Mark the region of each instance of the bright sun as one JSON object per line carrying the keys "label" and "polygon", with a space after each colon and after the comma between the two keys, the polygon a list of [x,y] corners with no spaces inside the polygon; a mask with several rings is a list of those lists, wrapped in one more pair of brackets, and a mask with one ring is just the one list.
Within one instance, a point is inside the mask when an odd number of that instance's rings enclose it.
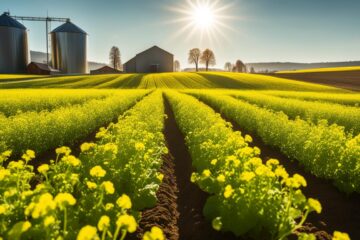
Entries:
{"label": "bright sun", "polygon": [[236,18],[228,14],[228,10],[234,5],[230,3],[226,4],[225,5],[223,0],[186,0],[186,4],[182,3],[177,6],[168,7],[169,10],[180,14],[179,17],[169,23],[183,24],[178,30],[173,37],[176,38],[185,36],[185,40],[194,40],[198,39],[199,43],[204,42],[211,43],[215,42],[220,43],[222,38],[227,38],[223,30],[235,30],[230,27],[229,20]]}
{"label": "bright sun", "polygon": [[216,19],[216,16],[213,10],[207,5],[200,5],[196,6],[193,6],[192,13],[191,12],[192,19],[195,25],[200,28],[207,28],[207,29],[212,27]]}

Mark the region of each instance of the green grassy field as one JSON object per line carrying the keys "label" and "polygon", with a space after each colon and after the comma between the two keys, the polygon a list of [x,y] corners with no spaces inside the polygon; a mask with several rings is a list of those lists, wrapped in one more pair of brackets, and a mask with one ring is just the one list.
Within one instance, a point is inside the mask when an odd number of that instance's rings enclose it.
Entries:
{"label": "green grassy field", "polygon": [[179,89],[192,88],[196,89],[215,88],[238,89],[271,90],[285,90],[304,91],[339,92],[344,91],[337,88],[308,83],[263,75],[240,73],[215,73],[201,72],[199,73],[171,73],[149,74],[125,74],[93,75],[39,77],[32,80],[30,75],[28,80],[18,79],[9,75],[0,75],[0,88],[8,89],[11,88],[125,88],[123,89],[132,88],[146,89],[157,88],[168,88]]}

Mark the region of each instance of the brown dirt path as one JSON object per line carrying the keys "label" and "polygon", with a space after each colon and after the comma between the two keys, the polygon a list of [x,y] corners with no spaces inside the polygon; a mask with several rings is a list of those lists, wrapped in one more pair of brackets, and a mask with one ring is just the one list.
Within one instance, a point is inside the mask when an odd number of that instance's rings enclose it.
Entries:
{"label": "brown dirt path", "polygon": [[179,229],[179,239],[190,240],[199,240],[203,239],[210,240],[227,240],[238,239],[231,233],[224,233],[215,231],[212,227],[210,222],[205,219],[202,213],[203,208],[207,198],[209,195],[201,190],[198,186],[190,182],[190,177],[193,171],[191,157],[185,144],[184,138],[177,125],[173,113],[167,100],[165,100],[165,112],[168,117],[165,122],[165,128],[164,132],[166,137],[170,153],[174,156],[174,171],[178,188],[177,208],[179,213],[178,225]]}
{"label": "brown dirt path", "polygon": [[[341,192],[329,181],[318,178],[310,173],[305,171],[303,167],[296,161],[292,161],[286,156],[279,151],[281,150],[266,145],[256,133],[247,131],[236,123],[219,112],[225,120],[232,123],[234,130],[242,132],[242,135],[249,134],[253,139],[251,146],[258,146],[261,150],[261,157],[264,161],[270,158],[277,158],[280,162],[291,175],[297,173],[305,177],[308,187],[301,189],[305,195],[319,200],[322,205],[322,213],[318,214],[314,213],[310,214],[305,225],[304,231],[315,233],[318,239],[331,239],[330,235],[336,230],[348,233],[352,239],[360,239],[360,194],[355,194],[348,196]],[[213,108],[216,112],[218,110]]]}

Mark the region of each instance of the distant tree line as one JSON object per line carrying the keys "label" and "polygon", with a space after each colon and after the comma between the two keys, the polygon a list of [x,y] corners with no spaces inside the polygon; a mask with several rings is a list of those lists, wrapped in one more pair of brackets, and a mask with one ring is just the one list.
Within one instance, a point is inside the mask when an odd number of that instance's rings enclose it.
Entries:
{"label": "distant tree line", "polygon": [[216,64],[216,60],[214,52],[210,49],[206,49],[202,52],[199,48],[194,48],[190,50],[188,56],[188,62],[191,64],[195,64],[195,68],[197,72],[199,69],[199,65],[200,63],[205,65],[205,68],[207,72],[209,70],[209,66],[213,66]]}
{"label": "distant tree line", "polygon": [[252,67],[250,67],[249,71],[245,64],[240,60],[237,60],[234,65],[230,62],[226,62],[224,66],[225,71],[232,72],[242,72],[247,73],[245,72],[255,73],[255,69]]}

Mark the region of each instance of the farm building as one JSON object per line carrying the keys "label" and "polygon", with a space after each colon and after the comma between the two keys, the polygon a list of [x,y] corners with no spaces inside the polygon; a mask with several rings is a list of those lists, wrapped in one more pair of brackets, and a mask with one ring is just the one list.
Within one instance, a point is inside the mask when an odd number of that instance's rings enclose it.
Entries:
{"label": "farm building", "polygon": [[148,73],[169,72],[173,72],[174,55],[162,49],[157,46],[154,46],[138,54],[133,58],[124,64],[124,71],[128,73]]}
{"label": "farm building", "polygon": [[54,69],[46,64],[42,63],[32,62],[27,66],[27,72],[30,74],[47,75],[59,74],[61,72],[58,70]]}
{"label": "farm building", "polygon": [[122,73],[122,71],[115,69],[109,66],[103,66],[103,67],[93,70],[90,71],[90,74],[111,74]]}

